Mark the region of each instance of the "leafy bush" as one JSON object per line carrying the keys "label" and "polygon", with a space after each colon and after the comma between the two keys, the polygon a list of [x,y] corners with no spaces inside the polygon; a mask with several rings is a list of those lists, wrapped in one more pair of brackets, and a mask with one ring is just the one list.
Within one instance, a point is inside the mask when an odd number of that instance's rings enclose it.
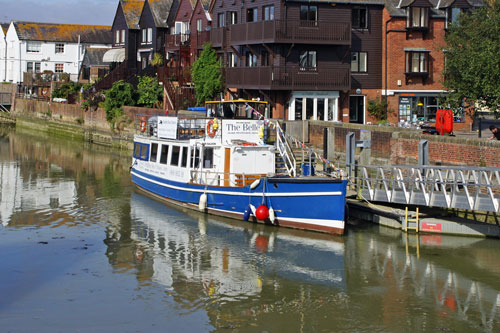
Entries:
{"label": "leafy bush", "polygon": [[147,107],[152,107],[158,104],[158,102],[162,101],[163,97],[163,90],[161,86],[160,86],[156,77],[140,76],[139,78],[139,82],[137,86],[137,93],[138,97],[137,101],[137,105]]}
{"label": "leafy bush", "polygon": [[218,93],[222,91],[222,79],[221,64],[217,58],[215,50],[212,49],[210,43],[206,43],[200,56],[194,63],[192,69],[192,77],[195,87],[196,100],[198,105],[203,105],[206,100],[213,99]]}
{"label": "leafy bush", "polygon": [[71,82],[66,82],[53,89],[52,94],[52,98],[63,98],[68,99],[69,95],[76,94],[78,93],[81,86],[77,83]]}
{"label": "leafy bush", "polygon": [[163,66],[164,64],[164,59],[163,55],[157,52],[153,54],[153,57],[152,62],[151,62],[153,66]]}
{"label": "leafy bush", "polygon": [[376,119],[379,123],[382,122],[386,121],[387,119],[388,114],[393,112],[393,110],[387,109],[387,102],[384,100],[380,100],[378,97],[374,100],[369,100],[368,102],[367,109],[369,114]]}
{"label": "leafy bush", "polygon": [[136,101],[134,89],[132,85],[121,80],[114,83],[111,89],[105,91],[105,100],[104,105],[106,112],[106,118],[108,121],[112,121],[118,118],[123,115],[123,111],[122,106],[125,105],[134,106]]}

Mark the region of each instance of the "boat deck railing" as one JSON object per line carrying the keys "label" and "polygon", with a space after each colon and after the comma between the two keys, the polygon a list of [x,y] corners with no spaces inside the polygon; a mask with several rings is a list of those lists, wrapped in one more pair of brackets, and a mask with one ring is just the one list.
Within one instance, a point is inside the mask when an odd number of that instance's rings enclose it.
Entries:
{"label": "boat deck railing", "polygon": [[266,174],[250,174],[240,173],[218,172],[210,170],[191,170],[190,178],[191,178],[190,182],[194,184],[217,186],[234,187],[243,187],[247,186],[251,184],[256,180],[261,178],[267,176]]}
{"label": "boat deck railing", "polygon": [[[178,117],[177,130],[177,139],[181,140],[185,140],[203,138],[206,132],[206,122],[208,118],[202,118],[198,117],[188,118]],[[135,127],[135,134],[137,134],[148,137],[157,137],[157,117],[165,115],[162,113],[149,115],[143,114],[139,114],[135,116],[134,129]]]}

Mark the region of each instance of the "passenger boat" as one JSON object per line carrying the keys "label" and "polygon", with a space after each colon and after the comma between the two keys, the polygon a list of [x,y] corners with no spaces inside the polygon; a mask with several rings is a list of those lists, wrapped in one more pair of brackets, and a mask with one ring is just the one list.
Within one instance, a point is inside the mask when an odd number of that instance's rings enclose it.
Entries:
{"label": "passenger boat", "polygon": [[263,117],[267,102],[256,101],[233,100],[225,101],[207,102],[206,113],[201,116],[140,116],[139,133],[134,136],[133,162],[131,167],[132,181],[141,189],[159,198],[208,213],[248,221],[261,222],[274,225],[343,235],[345,225],[346,181],[339,178],[313,176],[309,165],[309,176],[298,176],[295,159],[284,133],[277,122],[272,124],[276,130],[274,144],[267,143],[267,134],[271,131],[270,122]]}

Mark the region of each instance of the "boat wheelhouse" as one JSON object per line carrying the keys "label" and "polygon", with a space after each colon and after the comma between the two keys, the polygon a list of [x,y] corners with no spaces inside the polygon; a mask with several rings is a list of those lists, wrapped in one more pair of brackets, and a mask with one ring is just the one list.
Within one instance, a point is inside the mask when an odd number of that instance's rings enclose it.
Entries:
{"label": "boat wheelhouse", "polygon": [[[208,213],[245,220],[258,221],[274,225],[339,234],[344,231],[346,181],[337,178],[310,176],[306,177],[298,176],[292,151],[278,123],[272,124],[263,118],[267,107],[267,102],[237,100],[220,102],[207,102],[206,114],[193,116],[167,116],[141,117],[140,132],[134,138],[133,163],[131,169],[133,182],[141,189],[159,198]],[[274,125],[276,134],[273,145],[269,143],[268,135]]]}

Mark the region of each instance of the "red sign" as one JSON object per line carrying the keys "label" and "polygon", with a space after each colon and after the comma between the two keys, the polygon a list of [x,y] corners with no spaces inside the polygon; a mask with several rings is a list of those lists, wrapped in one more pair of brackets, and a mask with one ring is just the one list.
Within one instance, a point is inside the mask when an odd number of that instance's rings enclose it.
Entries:
{"label": "red sign", "polygon": [[437,232],[441,232],[441,224],[439,223],[435,223],[423,222],[421,226],[421,231]]}

